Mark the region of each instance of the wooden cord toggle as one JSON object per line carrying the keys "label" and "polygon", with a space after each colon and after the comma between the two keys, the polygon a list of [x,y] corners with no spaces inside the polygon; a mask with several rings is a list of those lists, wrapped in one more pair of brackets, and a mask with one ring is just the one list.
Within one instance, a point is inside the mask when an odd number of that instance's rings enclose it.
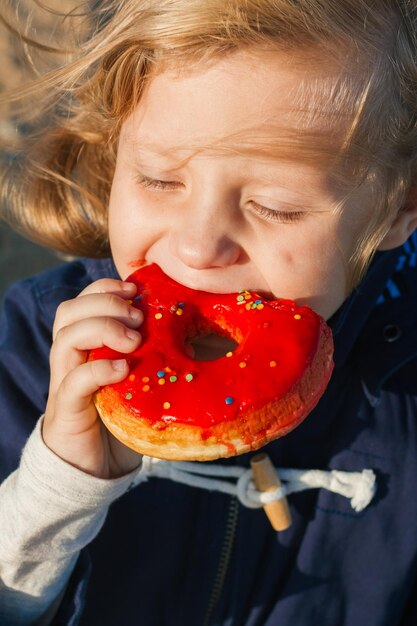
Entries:
{"label": "wooden cord toggle", "polygon": [[[281,483],[275,468],[268,455],[263,453],[257,455],[251,459],[251,465],[254,481],[257,489],[262,492],[271,492],[281,487]],[[264,505],[263,508],[274,530],[279,531],[286,530],[290,526],[292,521],[287,499],[285,496],[281,499]]]}

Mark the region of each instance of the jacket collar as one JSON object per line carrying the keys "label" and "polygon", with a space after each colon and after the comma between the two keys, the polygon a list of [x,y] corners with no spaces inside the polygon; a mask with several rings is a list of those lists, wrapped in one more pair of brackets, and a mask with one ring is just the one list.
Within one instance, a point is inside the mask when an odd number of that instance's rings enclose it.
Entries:
{"label": "jacket collar", "polygon": [[[377,254],[362,282],[329,321],[334,336],[335,350],[334,354],[335,368],[341,368],[351,356],[361,379],[363,389],[371,405],[375,406],[379,403],[381,390],[386,380],[397,370],[413,359],[417,357],[417,334],[414,309],[417,296],[417,289],[405,288],[403,294],[376,304],[391,278],[403,265],[404,247]],[[410,286],[415,283],[415,271],[413,271],[414,279],[410,281]]]}
{"label": "jacket collar", "polygon": [[398,261],[399,251],[394,250],[389,252],[379,253],[375,256],[365,276],[360,284],[351,294],[329,321],[329,325],[332,329],[335,347],[334,359],[337,367],[342,366],[345,362],[376,304],[378,297],[383,290],[388,280],[394,272]]}
{"label": "jacket collar", "polygon": [[98,259],[94,259],[86,258],[84,262],[87,272],[90,277],[92,282],[99,279],[104,277],[108,278],[112,278],[120,280],[120,276],[111,258]]}

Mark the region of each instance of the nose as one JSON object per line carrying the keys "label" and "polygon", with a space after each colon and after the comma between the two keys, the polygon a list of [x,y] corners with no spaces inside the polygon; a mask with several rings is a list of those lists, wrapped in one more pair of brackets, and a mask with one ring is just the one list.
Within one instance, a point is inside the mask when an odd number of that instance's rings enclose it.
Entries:
{"label": "nose", "polygon": [[204,269],[218,267],[225,267],[235,264],[239,259],[243,251],[237,240],[238,228],[233,218],[233,209],[226,204],[211,206],[206,201],[205,205],[195,210],[195,205],[183,213],[179,222],[171,233],[171,252],[180,259],[182,263],[193,269]]}

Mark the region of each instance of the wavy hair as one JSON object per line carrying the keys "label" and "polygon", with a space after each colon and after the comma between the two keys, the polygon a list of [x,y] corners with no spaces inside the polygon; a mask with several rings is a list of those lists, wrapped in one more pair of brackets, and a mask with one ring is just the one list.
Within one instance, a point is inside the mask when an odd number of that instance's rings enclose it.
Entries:
{"label": "wavy hair", "polygon": [[[181,64],[193,67],[250,46],[275,48],[326,67],[326,63],[339,59],[340,74],[337,86],[326,98],[345,120],[341,137],[334,155],[334,173],[346,186],[346,191],[367,181],[375,198],[374,216],[362,234],[350,263],[354,284],[358,281],[410,187],[417,183],[416,119],[417,113],[416,0],[320,0],[98,0],[81,3],[63,17],[68,31],[76,17],[78,31],[82,36],[76,45],[57,48],[32,38],[9,13],[1,18],[9,30],[15,32],[26,49],[59,52],[66,61],[8,94],[5,99],[15,103],[10,112],[32,132],[22,134],[21,142],[3,176],[4,218],[32,240],[62,252],[93,257],[108,256],[107,207],[121,125],[139,103],[146,84],[163,67]],[[42,0],[33,0],[39,8]]]}

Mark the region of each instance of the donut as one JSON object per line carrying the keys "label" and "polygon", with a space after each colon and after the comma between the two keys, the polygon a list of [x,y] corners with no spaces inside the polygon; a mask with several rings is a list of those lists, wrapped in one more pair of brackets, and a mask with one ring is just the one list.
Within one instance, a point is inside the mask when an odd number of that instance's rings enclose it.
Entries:
{"label": "donut", "polygon": [[[134,272],[127,280],[137,285],[137,295],[132,304],[144,312],[144,321],[140,329],[143,341],[137,350],[126,356],[105,347],[92,351],[90,359],[128,358],[129,374],[122,382],[101,387],[95,394],[94,401],[101,419],[113,435],[129,447],[143,454],[167,460],[207,461],[252,451],[289,432],[301,423],[314,407],[324,392],[333,370],[333,344],[331,331],[323,319],[309,308],[284,299],[268,300],[257,293],[246,290],[231,294],[217,294],[194,290],[179,284],[165,274],[157,264],[150,264]],[[215,360],[195,360],[186,349],[187,342],[212,333],[231,339],[236,347]]]}

